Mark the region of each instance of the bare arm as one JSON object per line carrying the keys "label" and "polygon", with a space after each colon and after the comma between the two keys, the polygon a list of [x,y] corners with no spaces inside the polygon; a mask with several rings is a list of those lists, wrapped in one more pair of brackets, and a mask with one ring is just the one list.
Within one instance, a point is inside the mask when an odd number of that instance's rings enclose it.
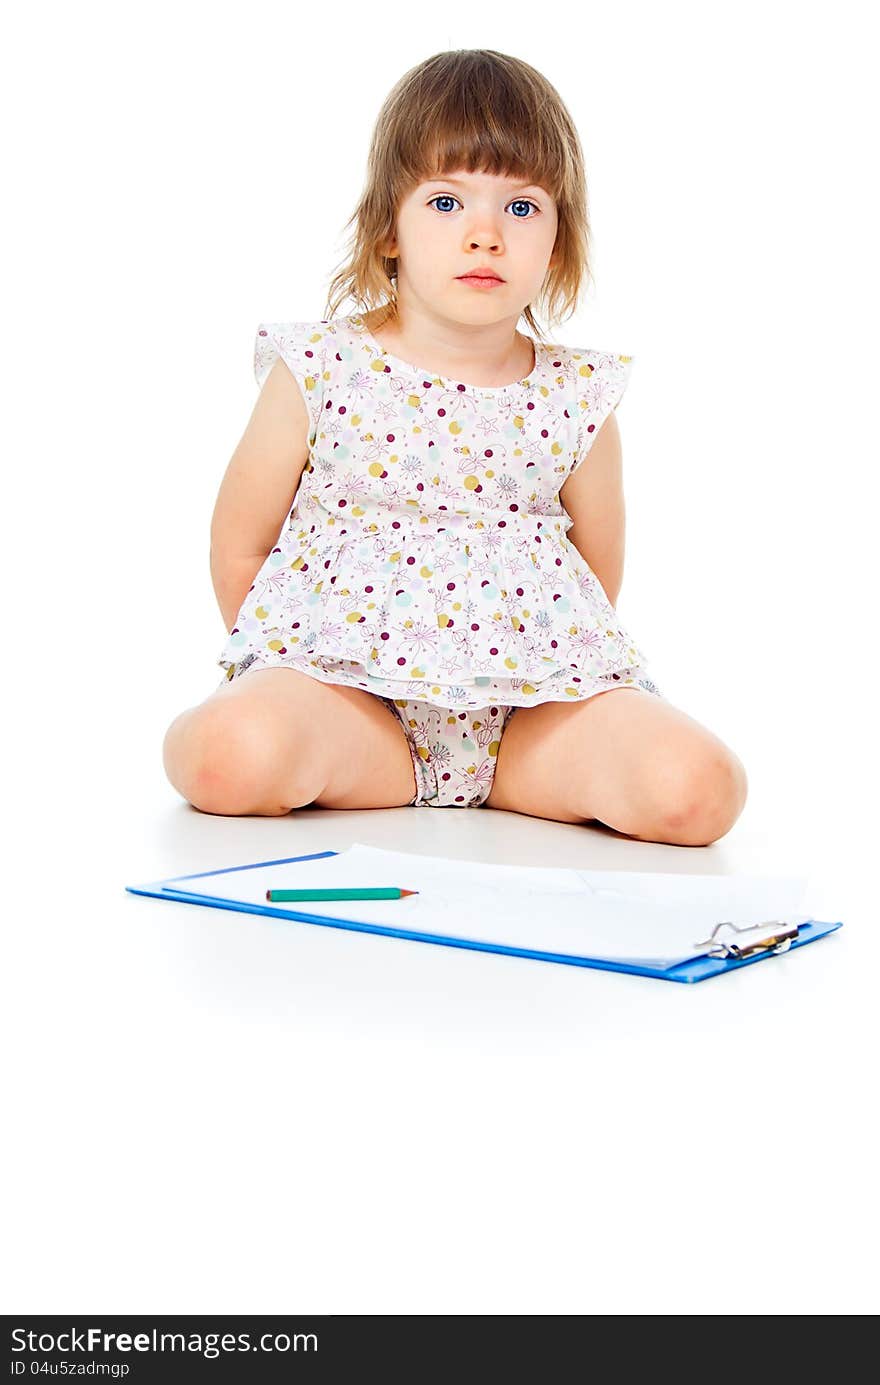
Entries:
{"label": "bare arm", "polygon": [[231,632],[246,596],[267,555],[258,555],[252,558],[215,557],[212,550],[211,561],[211,571],[212,583],[227,633]]}
{"label": "bare arm", "polygon": [[616,414],[612,411],[604,421],[588,454],[576,471],[563,485],[559,495],[563,507],[573,522],[566,537],[578,550],[600,581],[612,606],[616,606],[623,578],[625,542],[625,506],[622,478],[622,451]]}
{"label": "bare arm", "polygon": [[250,585],[277,539],[298,487],[309,455],[309,416],[301,390],[283,359],[278,359],[269,372],[243,435],[226,469],[213,511],[210,534],[210,566],[213,585],[227,631],[231,630]]}

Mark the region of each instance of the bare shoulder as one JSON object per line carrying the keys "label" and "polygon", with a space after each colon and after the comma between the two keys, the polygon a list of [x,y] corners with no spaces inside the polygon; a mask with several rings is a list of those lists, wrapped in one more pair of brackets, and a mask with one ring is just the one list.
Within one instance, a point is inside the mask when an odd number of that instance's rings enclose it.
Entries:
{"label": "bare shoulder", "polygon": [[308,413],[300,385],[290,367],[283,356],[279,355],[270,369],[254,407],[258,408],[264,397],[268,396],[269,406],[295,412],[297,417],[307,421]]}
{"label": "bare shoulder", "polygon": [[585,459],[566,480],[560,490],[560,497],[566,507],[566,499],[588,485],[590,478],[600,474],[606,475],[620,471],[622,461],[622,444],[616,412],[612,410],[602,423]]}
{"label": "bare shoulder", "polygon": [[275,542],[296,493],[310,454],[310,417],[298,383],[281,356],[269,370],[244,431],[226,469],[216,501],[211,526],[213,549],[246,554],[267,553]]}

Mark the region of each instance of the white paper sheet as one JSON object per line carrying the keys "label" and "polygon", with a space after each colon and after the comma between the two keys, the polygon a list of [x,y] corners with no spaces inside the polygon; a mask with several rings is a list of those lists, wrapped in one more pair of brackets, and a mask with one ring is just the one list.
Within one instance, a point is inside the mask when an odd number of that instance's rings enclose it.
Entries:
{"label": "white paper sheet", "polygon": [[[707,951],[704,944],[716,924],[725,920],[743,927],[779,919],[807,921],[801,902],[808,882],[802,878],[618,872],[504,865],[406,853],[357,844],[342,853],[312,861],[263,865],[164,882],[176,891],[272,908],[514,948],[595,959],[645,963],[665,968]],[[267,906],[266,889],[336,887],[398,887],[420,891],[417,895],[393,901],[315,901]]]}

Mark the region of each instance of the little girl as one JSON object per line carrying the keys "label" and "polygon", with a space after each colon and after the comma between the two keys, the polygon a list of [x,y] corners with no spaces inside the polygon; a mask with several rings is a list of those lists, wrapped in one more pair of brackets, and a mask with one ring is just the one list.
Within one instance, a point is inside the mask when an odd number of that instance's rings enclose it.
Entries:
{"label": "little girl", "polygon": [[[211,573],[228,634],[218,660],[226,675],[212,696],[178,716],[165,734],[164,763],[169,779],[191,804],[208,813],[278,815],[308,804],[335,809],[486,806],[573,823],[597,821],[638,839],[705,845],[729,831],[746,802],[746,776],[741,762],[718,738],[668,702],[649,677],[645,657],[614,611],[623,570],[624,514],[617,407],[629,379],[630,356],[546,342],[532,310],[536,300],[573,309],[589,272],[585,178],[579,137],[557,92],[532,66],[491,49],[438,53],[405,75],[388,96],[374,131],[351,257],[332,281],[324,320],[262,323],[256,336],[255,373],[262,390],[220,487],[211,528]],[[369,311],[334,315],[349,294]],[[535,335],[516,331],[523,315]]]}

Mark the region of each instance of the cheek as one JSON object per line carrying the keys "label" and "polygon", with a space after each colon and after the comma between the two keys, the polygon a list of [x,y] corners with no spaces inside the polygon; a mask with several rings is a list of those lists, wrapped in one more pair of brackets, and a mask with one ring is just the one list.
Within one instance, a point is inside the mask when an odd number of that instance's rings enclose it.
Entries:
{"label": "cheek", "polygon": [[439,227],[435,224],[423,224],[399,242],[402,257],[407,258],[409,264],[417,268],[424,274],[430,274],[434,268],[440,269],[448,258],[450,240],[447,227]]}

